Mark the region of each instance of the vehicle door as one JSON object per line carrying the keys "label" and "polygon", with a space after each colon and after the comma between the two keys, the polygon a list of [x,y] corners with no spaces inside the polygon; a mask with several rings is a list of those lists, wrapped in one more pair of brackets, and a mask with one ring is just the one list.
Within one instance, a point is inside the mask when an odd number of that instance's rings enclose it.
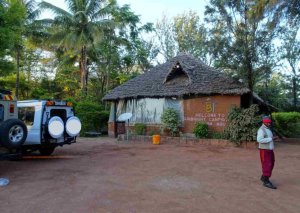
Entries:
{"label": "vehicle door", "polygon": [[18,117],[26,124],[28,131],[27,139],[26,140],[24,144],[25,145],[40,144],[41,142],[41,121],[42,109],[42,105],[38,104],[36,105],[28,105],[18,106]]}

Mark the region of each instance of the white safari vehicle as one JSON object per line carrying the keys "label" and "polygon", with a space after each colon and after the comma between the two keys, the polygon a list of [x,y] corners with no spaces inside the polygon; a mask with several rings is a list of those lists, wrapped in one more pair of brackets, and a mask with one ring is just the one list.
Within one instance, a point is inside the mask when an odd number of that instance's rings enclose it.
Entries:
{"label": "white safari vehicle", "polygon": [[79,134],[81,129],[81,123],[79,119],[74,115],[74,110],[71,102],[64,101],[28,100],[25,101],[18,101],[17,105],[18,109],[18,115],[19,119],[25,123],[28,130],[28,134],[25,142],[22,147],[23,153],[30,152],[37,150],[43,155],[51,155],[57,146],[62,146],[66,144],[76,143],[76,138]]}

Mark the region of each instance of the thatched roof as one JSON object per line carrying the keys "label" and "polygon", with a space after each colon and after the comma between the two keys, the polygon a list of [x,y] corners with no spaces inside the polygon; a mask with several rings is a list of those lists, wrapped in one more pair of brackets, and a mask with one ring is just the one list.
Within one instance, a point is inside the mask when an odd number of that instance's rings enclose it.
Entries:
{"label": "thatched roof", "polygon": [[181,54],[162,64],[157,66],[138,76],[115,88],[104,97],[103,100],[108,101],[112,101],[122,99],[152,97],[175,97],[187,95],[214,95],[218,94],[225,95],[241,95],[251,92],[248,88],[217,70],[208,66],[199,60],[187,54]]}

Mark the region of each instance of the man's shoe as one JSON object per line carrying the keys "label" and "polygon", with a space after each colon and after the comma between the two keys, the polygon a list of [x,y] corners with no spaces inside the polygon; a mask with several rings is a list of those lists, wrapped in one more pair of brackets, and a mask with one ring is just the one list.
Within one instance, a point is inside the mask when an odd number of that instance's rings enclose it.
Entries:
{"label": "man's shoe", "polygon": [[266,177],[262,175],[260,179],[263,183],[266,181],[265,178]]}
{"label": "man's shoe", "polygon": [[264,186],[271,189],[277,189],[277,187],[275,187],[270,181],[268,182],[264,182],[263,185]]}

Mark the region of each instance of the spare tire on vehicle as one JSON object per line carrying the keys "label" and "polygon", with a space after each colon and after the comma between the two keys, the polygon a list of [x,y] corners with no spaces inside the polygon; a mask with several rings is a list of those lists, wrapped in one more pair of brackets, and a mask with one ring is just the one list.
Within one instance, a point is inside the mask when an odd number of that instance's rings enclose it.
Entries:
{"label": "spare tire on vehicle", "polygon": [[51,137],[56,139],[61,137],[63,134],[65,129],[64,128],[64,123],[62,119],[58,116],[54,116],[51,118],[50,119],[48,123],[48,131]]}
{"label": "spare tire on vehicle", "polygon": [[21,147],[24,143],[27,137],[27,133],[28,133],[26,125],[21,120],[17,119],[8,119],[0,124],[0,145],[4,147],[9,149],[16,148],[21,148]]}
{"label": "spare tire on vehicle", "polygon": [[69,136],[74,137],[78,135],[79,135],[82,126],[80,121],[78,117],[74,116],[70,117],[69,117],[66,123],[65,128],[66,126],[66,131]]}

